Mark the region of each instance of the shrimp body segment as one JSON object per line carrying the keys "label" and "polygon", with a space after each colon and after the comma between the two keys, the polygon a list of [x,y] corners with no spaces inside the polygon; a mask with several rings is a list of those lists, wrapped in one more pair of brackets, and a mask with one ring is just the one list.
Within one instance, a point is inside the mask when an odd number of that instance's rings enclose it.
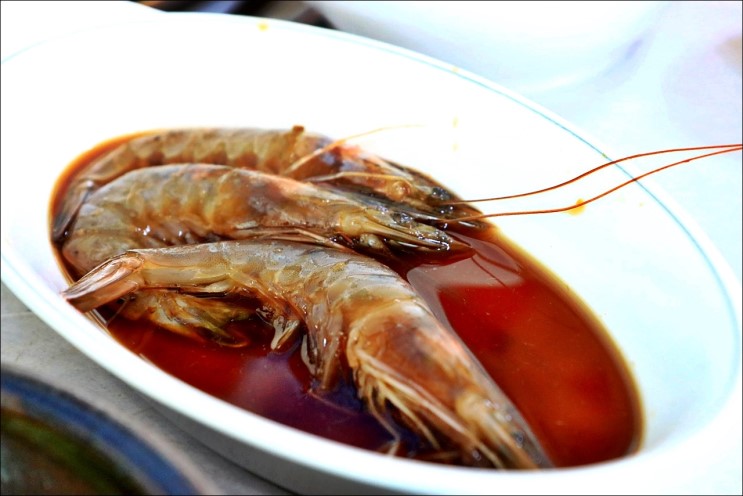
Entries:
{"label": "shrimp body segment", "polygon": [[[306,133],[300,125],[288,130],[273,130],[246,128],[218,128],[178,129],[148,133],[127,141],[93,161],[84,169],[75,175],[52,227],[52,239],[60,241],[76,216],[81,205],[98,189],[130,171],[142,168],[171,164],[198,163],[221,165],[273,174],[294,179],[344,187],[360,188],[392,202],[399,202],[424,212],[438,214],[439,210],[452,211],[454,207],[438,206],[443,201],[455,199],[453,195],[436,183],[417,173],[369,154],[356,147],[333,141],[321,135]],[[472,214],[477,212],[469,207],[456,207]]]}
{"label": "shrimp body segment", "polygon": [[426,439],[434,446],[453,449],[466,461],[500,467],[530,468],[550,466],[550,462],[516,408],[484,371],[455,333],[442,325],[411,286],[385,265],[355,253],[312,244],[262,239],[218,242],[158,249],[131,250],[102,264],[63,292],[63,296],[81,311],[86,311],[121,297],[143,290],[173,290],[199,296],[239,294],[286,305],[285,318],[302,320],[307,331],[303,349],[305,363],[316,378],[320,389],[331,389],[348,367],[359,396],[375,416],[393,433],[394,429],[388,414]]}

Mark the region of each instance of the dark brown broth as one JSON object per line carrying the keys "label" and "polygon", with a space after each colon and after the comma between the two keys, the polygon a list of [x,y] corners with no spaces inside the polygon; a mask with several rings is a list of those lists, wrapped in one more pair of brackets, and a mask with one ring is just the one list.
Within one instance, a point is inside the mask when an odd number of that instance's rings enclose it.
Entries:
{"label": "dark brown broth", "polygon": [[[516,404],[557,466],[574,466],[618,458],[638,449],[643,427],[639,399],[631,376],[603,326],[584,305],[564,284],[494,228],[482,232],[452,232],[453,236],[473,246],[473,253],[465,256],[402,256],[391,264],[423,296],[439,319],[457,332],[501,388]],[[110,333],[127,348],[176,377],[216,397],[266,417],[308,432],[373,451],[384,448],[392,438],[371,415],[365,412],[351,385],[344,384],[330,394],[312,393],[312,378],[300,358],[298,343],[285,352],[270,352],[270,333],[262,324],[249,322],[240,324],[254,339],[248,348],[227,348],[187,339],[143,323],[113,319],[109,325]],[[72,175],[93,159],[125,139],[111,140],[80,157],[60,181],[52,206],[54,210]],[[404,431],[402,456],[428,459],[435,454],[412,433]]]}

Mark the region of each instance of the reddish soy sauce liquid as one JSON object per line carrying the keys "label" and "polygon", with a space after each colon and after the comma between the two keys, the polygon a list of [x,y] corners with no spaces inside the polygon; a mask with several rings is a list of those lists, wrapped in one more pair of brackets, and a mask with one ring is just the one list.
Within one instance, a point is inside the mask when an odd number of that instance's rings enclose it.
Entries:
{"label": "reddish soy sauce liquid", "polygon": [[[563,467],[582,465],[617,458],[638,450],[643,428],[639,398],[630,374],[603,326],[590,311],[562,282],[494,228],[483,231],[452,231],[451,235],[475,248],[468,255],[403,255],[389,264],[417,290],[444,324],[455,330],[499,386],[518,407],[556,466]],[[292,427],[347,444],[371,450],[385,449],[392,438],[373,416],[366,412],[351,384],[342,384],[334,391],[322,393],[313,390],[313,379],[300,358],[299,341],[279,353],[270,350],[271,331],[261,324],[249,321],[240,323],[240,330],[252,337],[250,347],[229,348],[185,338],[147,323],[113,319],[109,322],[108,331],[129,350],[194,387],[237,406]],[[401,456],[433,460],[436,454],[412,432],[404,431]],[[57,189],[60,196],[65,191],[71,174],[122,140],[101,145],[75,162]]]}

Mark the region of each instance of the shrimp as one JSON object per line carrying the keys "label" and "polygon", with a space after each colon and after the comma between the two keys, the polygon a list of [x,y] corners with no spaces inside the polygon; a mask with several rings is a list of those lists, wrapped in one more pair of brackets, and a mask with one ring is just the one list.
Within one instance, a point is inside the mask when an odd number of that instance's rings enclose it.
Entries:
{"label": "shrimp", "polygon": [[373,248],[380,246],[383,238],[388,244],[424,250],[449,250],[456,246],[454,240],[444,232],[434,227],[414,221],[410,216],[344,195],[306,183],[259,172],[207,164],[180,164],[132,171],[100,189],[84,204],[63,245],[64,257],[81,275],[102,261],[129,248],[158,247],[253,236],[253,231],[268,228],[302,228],[316,233],[355,241],[357,245]]}
{"label": "shrimp", "polygon": [[380,262],[351,251],[306,243],[262,239],[217,242],[167,248],[130,250],[98,266],[63,292],[63,296],[83,313],[122,297],[137,298],[140,291],[150,289],[202,296],[245,295],[274,303],[277,299],[285,306],[281,319],[302,321],[307,331],[302,344],[303,361],[315,378],[319,392],[330,390],[346,372],[350,375],[360,400],[393,435],[400,429],[395,424],[407,426],[436,447],[454,449],[465,462],[512,468],[551,467],[551,462],[515,406],[491,379],[457,335],[439,322],[419,295],[398,274]]}
{"label": "shrimp", "polygon": [[[82,207],[62,247],[62,254],[76,276],[80,276],[108,258],[133,248],[154,248],[228,239],[239,239],[289,229],[312,232],[316,235],[350,241],[376,251],[385,250],[387,244],[426,250],[446,250],[461,247],[443,231],[416,222],[404,214],[373,206],[313,185],[264,173],[208,164],[183,164],[136,170],[124,175],[95,192]],[[252,317],[253,313],[229,304],[153,291],[139,299],[142,304],[127,305],[123,310],[128,317],[146,316],[159,325],[183,334],[193,334],[193,327],[203,327],[199,322],[207,322],[211,337],[225,344],[244,345],[244,340],[224,329],[227,323]],[[265,307],[263,313],[274,316],[281,308]],[[291,330],[296,323],[288,322],[280,329]]]}
{"label": "shrimp", "polygon": [[356,147],[345,144],[345,140],[332,141],[321,135],[306,133],[300,125],[288,131],[244,128],[226,129],[179,129],[148,133],[127,141],[95,160],[75,175],[52,228],[52,239],[59,242],[74,219],[80,207],[94,191],[124,174],[135,169],[168,164],[193,162],[223,165],[268,173],[300,180],[333,185],[345,190],[349,188],[375,194],[384,200],[403,204],[423,215],[433,215],[437,218],[458,212],[474,214],[478,211],[468,206],[444,206],[440,202],[458,199],[455,195],[420,173],[374,156]]}

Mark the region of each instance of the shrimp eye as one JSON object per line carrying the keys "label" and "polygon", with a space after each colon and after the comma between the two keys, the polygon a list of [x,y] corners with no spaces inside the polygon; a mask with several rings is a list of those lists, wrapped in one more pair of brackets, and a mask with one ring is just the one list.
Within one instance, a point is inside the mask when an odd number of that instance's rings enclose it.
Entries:
{"label": "shrimp eye", "polygon": [[437,186],[432,188],[431,195],[432,199],[442,201],[448,201],[452,199],[452,194],[445,189]]}
{"label": "shrimp eye", "polygon": [[454,212],[454,206],[452,205],[438,205],[436,209],[437,213],[442,216],[446,216]]}

